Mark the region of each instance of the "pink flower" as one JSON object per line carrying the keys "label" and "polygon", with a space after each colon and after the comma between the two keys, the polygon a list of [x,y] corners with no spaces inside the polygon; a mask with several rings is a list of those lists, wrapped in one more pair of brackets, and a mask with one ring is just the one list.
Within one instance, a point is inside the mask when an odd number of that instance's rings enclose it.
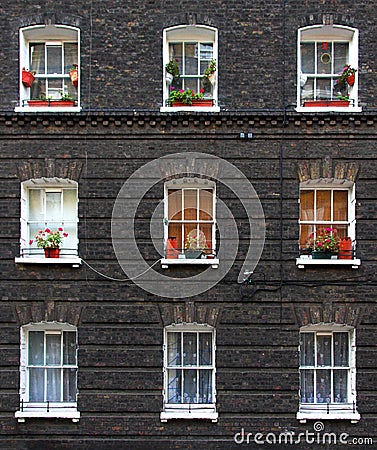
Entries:
{"label": "pink flower", "polygon": [[204,93],[205,92],[203,88],[201,88],[200,91],[200,93]]}
{"label": "pink flower", "polygon": [[58,230],[60,232],[64,231],[63,230],[63,228],[59,227]]}
{"label": "pink flower", "polygon": [[63,235],[63,237],[68,237],[68,233],[64,232]]}
{"label": "pink flower", "polygon": [[29,240],[29,245],[32,245],[33,241],[34,240]]}
{"label": "pink flower", "polygon": [[185,91],[182,89],[180,89],[179,92],[182,93]]}
{"label": "pink flower", "polygon": [[326,228],[326,230],[325,228],[326,232],[330,232],[333,231],[333,228]]}
{"label": "pink flower", "polygon": [[45,233],[51,233],[51,230],[48,228],[46,228],[45,231]]}
{"label": "pink flower", "polygon": [[175,88],[172,86],[170,86],[170,91],[173,91]]}
{"label": "pink flower", "polygon": [[319,241],[317,244],[318,247],[321,247],[322,245],[321,241],[320,243]]}

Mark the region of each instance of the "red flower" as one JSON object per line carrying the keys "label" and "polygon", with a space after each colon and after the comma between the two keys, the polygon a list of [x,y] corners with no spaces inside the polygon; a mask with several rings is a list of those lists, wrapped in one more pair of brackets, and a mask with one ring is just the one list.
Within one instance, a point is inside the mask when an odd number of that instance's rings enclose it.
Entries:
{"label": "red flower", "polygon": [[59,231],[61,232],[62,230],[63,232],[63,228],[59,227],[58,230]]}
{"label": "red flower", "polygon": [[33,241],[34,240],[30,240],[29,243],[29,245],[32,245]]}
{"label": "red flower", "polygon": [[45,231],[47,233],[51,233],[51,230],[48,228],[46,228]]}
{"label": "red flower", "polygon": [[205,92],[204,88],[201,88],[200,91],[200,93],[204,93]]}

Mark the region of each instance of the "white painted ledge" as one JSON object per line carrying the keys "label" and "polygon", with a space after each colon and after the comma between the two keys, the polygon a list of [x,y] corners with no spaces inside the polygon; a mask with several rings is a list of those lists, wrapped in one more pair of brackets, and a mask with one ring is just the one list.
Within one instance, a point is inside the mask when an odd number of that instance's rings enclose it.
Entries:
{"label": "white painted ledge", "polygon": [[67,256],[62,255],[58,258],[46,258],[42,256],[36,257],[38,256],[28,257],[15,257],[15,264],[61,264],[72,265],[73,268],[78,268],[81,264],[81,258],[77,257]]}
{"label": "white painted ledge", "polygon": [[352,269],[357,269],[361,264],[361,259],[336,259],[338,258],[330,259],[312,259],[311,256],[306,256],[304,255],[296,259],[296,266],[300,269],[304,269],[308,266],[351,266]]}
{"label": "white painted ledge", "polygon": [[171,259],[163,258],[159,261],[161,261],[161,266],[164,270],[165,269],[169,268],[169,266],[180,265],[194,265],[196,266],[201,265],[205,265],[210,266],[214,269],[217,269],[219,265],[219,259],[217,258],[212,259],[206,258],[191,259],[189,258],[183,258]]}

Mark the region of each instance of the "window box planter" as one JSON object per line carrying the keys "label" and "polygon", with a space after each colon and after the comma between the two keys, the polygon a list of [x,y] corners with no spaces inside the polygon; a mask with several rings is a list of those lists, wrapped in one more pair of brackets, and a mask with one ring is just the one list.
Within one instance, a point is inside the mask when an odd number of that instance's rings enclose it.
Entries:
{"label": "window box planter", "polygon": [[336,107],[349,107],[350,103],[350,101],[342,100],[308,100],[304,102],[304,107],[331,107],[329,106]]}
{"label": "window box planter", "polygon": [[213,105],[213,99],[193,99],[191,105],[187,103],[179,102],[172,102],[171,105],[173,107],[212,107]]}
{"label": "window box planter", "polygon": [[29,107],[72,107],[75,105],[75,101],[71,100],[28,100],[27,102]]}
{"label": "window box planter", "polygon": [[312,254],[312,259],[331,259],[332,257],[337,255],[337,253],[321,251],[313,251]]}
{"label": "window box planter", "polygon": [[189,259],[196,259],[200,258],[202,254],[202,250],[190,249],[186,249],[185,252],[185,257]]}

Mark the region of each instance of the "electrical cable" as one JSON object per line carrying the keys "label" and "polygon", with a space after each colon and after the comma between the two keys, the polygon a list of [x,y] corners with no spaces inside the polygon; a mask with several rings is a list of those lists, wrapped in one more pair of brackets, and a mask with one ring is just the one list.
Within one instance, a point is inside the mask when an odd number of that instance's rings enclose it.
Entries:
{"label": "electrical cable", "polygon": [[160,260],[155,261],[150,267],[143,272],[136,276],[132,278],[120,279],[111,277],[98,271],[88,263],[88,262],[81,258],[82,262],[89,268],[96,273],[101,276],[112,281],[123,282],[132,281],[138,278],[146,273],[154,267]]}

